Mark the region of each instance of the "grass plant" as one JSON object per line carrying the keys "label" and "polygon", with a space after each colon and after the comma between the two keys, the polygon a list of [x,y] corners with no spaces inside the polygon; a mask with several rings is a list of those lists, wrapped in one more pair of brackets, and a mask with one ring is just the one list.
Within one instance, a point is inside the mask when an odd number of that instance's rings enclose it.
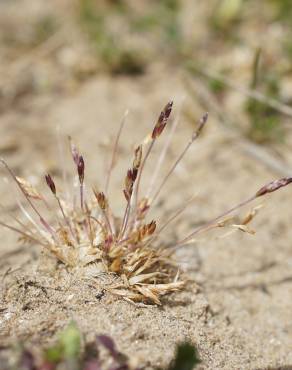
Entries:
{"label": "grass plant", "polygon": [[[171,140],[167,140],[153,173],[154,181],[150,181],[150,187],[143,195],[141,186],[143,179],[145,166],[150,159],[153,148],[169,124],[173,103],[169,102],[162,110],[151,132],[134,150],[132,163],[124,177],[124,186],[121,192],[125,199],[125,208],[122,217],[118,217],[113,214],[112,207],[108,194],[112,174],[116,161],[121,133],[125,122],[122,122],[115,141],[109,168],[105,176],[105,187],[103,191],[92,189],[90,196],[87,190],[85,174],[85,160],[74,142],[70,138],[70,148],[76,171],[76,177],[69,195],[61,193],[59,186],[50,174],[45,174],[45,181],[56,205],[55,209],[51,208],[43,195],[27,181],[17,176],[3,158],[1,162],[23,196],[26,206],[19,203],[20,209],[27,223],[13,216],[13,224],[0,221],[1,225],[19,234],[21,241],[38,244],[46,249],[71,271],[103,273],[111,273],[120,277],[119,282],[110,287],[111,292],[132,302],[161,304],[161,296],[171,292],[183,289],[185,282],[180,279],[177,265],[173,256],[175,249],[187,244],[192,244],[197,235],[212,229],[229,225],[242,231],[252,233],[248,226],[259,208],[254,208],[240,223],[234,224],[231,215],[241,208],[251,203],[256,199],[287,185],[292,181],[292,177],[287,177],[272,182],[264,186],[245,200],[230,208],[208,222],[200,226],[170,246],[162,245],[159,239],[163,231],[181,215],[189,203],[183,205],[166,220],[149,220],[149,215],[161,193],[163,188],[193,143],[198,139],[208,120],[208,113],[203,115],[189,140],[167,172],[160,180],[156,181],[157,174],[161,174],[161,166]],[[42,208],[48,209],[55,217],[47,217]],[[174,135],[174,130],[170,130],[170,135]]]}

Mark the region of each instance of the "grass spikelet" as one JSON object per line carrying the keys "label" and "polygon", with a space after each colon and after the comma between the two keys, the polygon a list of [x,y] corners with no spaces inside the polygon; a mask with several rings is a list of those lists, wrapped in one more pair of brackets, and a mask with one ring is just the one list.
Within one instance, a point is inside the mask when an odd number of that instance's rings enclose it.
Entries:
{"label": "grass spikelet", "polygon": [[[159,221],[146,219],[153,207],[154,202],[160,194],[164,185],[174,172],[176,167],[183,158],[190,147],[200,135],[208,119],[207,113],[202,116],[196,129],[174,163],[159,183],[153,196],[140,195],[140,185],[144,169],[154,144],[166,129],[172,110],[173,102],[171,101],[164,107],[146,141],[135,148],[132,162],[125,175],[122,193],[125,199],[125,208],[120,217],[113,216],[108,191],[110,177],[116,161],[118,143],[124,123],[123,119],[114,145],[111,163],[105,178],[105,188],[101,191],[94,189],[91,194],[85,192],[85,161],[70,137],[69,139],[72,157],[78,181],[80,202],[75,202],[74,183],[72,187],[72,195],[68,196],[62,193],[50,174],[45,174],[45,181],[51,194],[56,202],[56,209],[52,217],[44,217],[40,205],[45,204],[46,210],[52,212],[43,195],[28,182],[16,176],[12,170],[2,158],[0,161],[23,195],[27,208],[20,205],[20,210],[29,222],[29,226],[15,218],[11,218],[17,225],[0,221],[1,225],[19,234],[22,240],[38,244],[44,247],[60,261],[73,271],[77,270],[92,276],[101,272],[115,274],[120,278],[118,282],[107,288],[113,293],[131,302],[161,304],[161,297],[171,292],[183,289],[184,281],[179,279],[178,269],[173,258],[174,248],[164,247],[158,241],[161,232],[172,222],[180,216],[194,197],[179,207],[168,220]],[[197,234],[216,228],[230,226],[234,229],[249,233],[254,232],[247,226],[257,214],[258,208],[254,208],[241,222],[233,222],[232,214],[256,199],[281,188],[292,182],[291,177],[274,181],[262,187],[250,197],[195,229],[188,235],[171,246],[177,248],[185,244],[191,244]]]}

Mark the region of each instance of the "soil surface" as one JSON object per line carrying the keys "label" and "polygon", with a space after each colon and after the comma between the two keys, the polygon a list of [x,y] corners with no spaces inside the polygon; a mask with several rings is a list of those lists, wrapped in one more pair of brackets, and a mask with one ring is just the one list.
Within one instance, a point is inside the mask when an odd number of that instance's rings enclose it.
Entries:
{"label": "soil surface", "polygon": [[[20,245],[14,233],[1,228],[0,272],[1,286],[0,317],[0,357],[4,362],[12,356],[11,349],[17,341],[24,341],[34,347],[44,346],[54,341],[59,331],[74,319],[87,340],[99,333],[108,334],[115,339],[120,350],[131,357],[136,358],[148,369],[155,369],[166,365],[172,357],[177,342],[189,340],[196,344],[202,360],[201,369],[292,369],[292,228],[291,188],[288,187],[254,204],[265,204],[250,226],[257,231],[255,235],[237,231],[225,236],[231,229],[222,229],[202,235],[195,243],[177,249],[176,256],[183,276],[188,282],[184,291],[166,296],[161,306],[142,308],[121,300],[107,292],[108,277],[87,281],[69,273],[59,266],[36,245]],[[44,190],[43,174],[49,171],[61,182],[61,169],[63,164],[58,151],[57,129],[65,144],[65,164],[70,172],[73,168],[67,150],[66,135],[73,136],[86,160],[86,175],[88,183],[102,187],[113,139],[125,110],[129,110],[126,126],[122,135],[119,160],[111,186],[111,201],[118,214],[123,207],[122,187],[123,177],[131,160],[133,146],[149,133],[162,107],[170,98],[175,100],[174,119],[183,111],[171,148],[163,167],[164,174],[190,138],[194,125],[190,117],[199,118],[207,108],[191,95],[185,83],[186,75],[177,68],[156,63],[144,75],[135,77],[115,76],[98,73],[76,86],[69,80],[62,81],[63,90],[58,88],[39,93],[9,95],[1,111],[0,124],[0,153],[18,175],[27,178],[37,186]],[[210,104],[208,125],[201,138],[195,142],[165,188],[154,212],[159,223],[166,219],[172,210],[180,206],[195,192],[198,196],[174,225],[166,230],[161,243],[172,243],[206,221],[254,194],[263,185],[280,175],[247,152],[241,138],[220,122],[214,108]],[[18,214],[16,198],[10,182],[5,181],[7,174],[1,169],[0,200],[14,215]],[[146,187],[164,139],[155,148],[143,178]],[[291,153],[286,147],[275,146],[273,154],[291,164]],[[50,58],[34,62],[41,69],[50,68]],[[54,69],[58,77],[63,71]],[[239,214],[244,215],[249,208]]]}

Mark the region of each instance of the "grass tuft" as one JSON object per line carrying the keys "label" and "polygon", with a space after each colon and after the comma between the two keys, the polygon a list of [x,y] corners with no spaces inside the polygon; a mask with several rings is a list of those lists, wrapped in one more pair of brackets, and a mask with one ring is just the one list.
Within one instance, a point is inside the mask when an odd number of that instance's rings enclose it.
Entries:
{"label": "grass tuft", "polygon": [[[192,244],[197,235],[211,229],[229,226],[233,229],[254,234],[247,226],[257,213],[258,207],[254,208],[241,222],[234,223],[233,213],[256,199],[281,188],[292,182],[291,177],[274,181],[264,186],[248,198],[197,228],[179,241],[167,247],[158,242],[162,232],[182,214],[187,205],[179,208],[167,221],[161,222],[147,218],[163,188],[193,143],[198,139],[208,120],[208,113],[203,115],[188,142],[157,186],[152,181],[145,197],[141,190],[144,168],[150,157],[153,147],[169,125],[173,104],[171,100],[162,110],[152,130],[144,141],[134,149],[132,164],[125,174],[123,193],[125,200],[125,207],[122,217],[116,217],[113,213],[108,193],[112,172],[115,164],[121,131],[124,125],[123,120],[113,147],[112,161],[105,177],[106,181],[105,191],[93,190],[90,195],[86,190],[86,163],[78,148],[70,138],[72,159],[75,165],[76,179],[72,185],[71,194],[63,194],[59,186],[50,174],[46,174],[44,179],[52,196],[55,200],[56,209],[52,210],[44,196],[27,181],[16,176],[13,171],[2,158],[0,161],[19,189],[27,205],[27,209],[20,203],[20,209],[27,221],[27,225],[15,218],[13,225],[0,220],[0,225],[18,233],[21,241],[36,243],[45,248],[71,271],[82,271],[85,275],[89,272],[117,274],[120,278],[119,282],[109,288],[111,292],[131,302],[161,304],[161,297],[171,292],[183,289],[185,282],[179,278],[178,268],[173,257],[174,250],[186,244]],[[43,212],[43,207],[54,213],[53,221]],[[162,161],[159,160],[155,171],[159,174]],[[167,147],[162,149],[162,159]]]}

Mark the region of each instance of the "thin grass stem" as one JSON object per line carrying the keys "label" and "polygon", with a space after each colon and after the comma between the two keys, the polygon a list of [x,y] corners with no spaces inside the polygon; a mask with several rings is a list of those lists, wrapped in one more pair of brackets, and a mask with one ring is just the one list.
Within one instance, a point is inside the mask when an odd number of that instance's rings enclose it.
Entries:
{"label": "thin grass stem", "polygon": [[207,113],[200,119],[199,123],[198,128],[193,134],[190,140],[185,147],[178,157],[177,159],[171,167],[159,186],[154,195],[151,201],[151,204],[153,204],[159,195],[163,187],[175,170],[178,165],[182,160],[189,149],[193,143],[199,136],[203,128],[206,123],[208,118],[208,114]]}
{"label": "thin grass stem", "polygon": [[17,178],[14,173],[5,161],[4,159],[0,158],[0,161],[4,166],[11,176],[18,186],[22,193],[25,197],[27,201],[31,207],[38,216],[40,220],[41,223],[44,227],[52,236],[55,240],[57,238],[55,230],[50,226],[42,216],[33,203],[29,198],[29,197],[23,189]]}
{"label": "thin grass stem", "polygon": [[169,148],[176,129],[180,120],[180,112],[179,110],[177,118],[175,119],[168,135],[167,140],[164,146],[160,155],[154,171],[152,176],[148,190],[146,194],[146,198],[150,198],[149,197],[153,189],[155,183],[160,172],[160,170]]}
{"label": "thin grass stem", "polygon": [[253,196],[244,201],[240,203],[216,217],[212,219],[203,225],[202,225],[198,227],[186,237],[177,243],[175,244],[178,245],[182,245],[189,241],[196,235],[199,233],[203,232],[214,226],[223,218],[237,210],[245,206],[255,200],[258,196],[254,195]]}
{"label": "thin grass stem", "polygon": [[0,221],[0,225],[13,231],[29,239],[46,247],[49,246],[40,240],[41,239],[36,238],[29,234],[11,225],[4,223],[5,222]]}
{"label": "thin grass stem", "polygon": [[110,165],[108,170],[107,173],[105,184],[105,195],[108,196],[108,194],[110,183],[112,172],[116,162],[116,160],[118,149],[120,139],[121,135],[123,129],[129,112],[127,109],[125,113],[119,127],[118,133],[117,133],[112,152],[112,155]]}

